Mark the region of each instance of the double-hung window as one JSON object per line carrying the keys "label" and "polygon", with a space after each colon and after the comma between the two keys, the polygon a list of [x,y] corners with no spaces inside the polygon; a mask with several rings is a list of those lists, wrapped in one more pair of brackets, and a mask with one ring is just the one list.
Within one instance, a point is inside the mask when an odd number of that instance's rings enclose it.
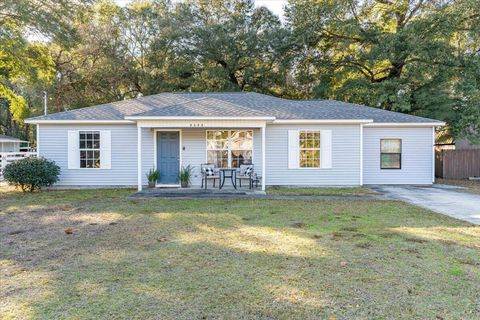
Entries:
{"label": "double-hung window", "polygon": [[79,131],[79,141],[80,163],[80,168],[100,168],[100,131]]}
{"label": "double-hung window", "polygon": [[299,168],[320,168],[320,131],[299,131]]}
{"label": "double-hung window", "polygon": [[380,162],[381,169],[401,169],[402,139],[381,139],[380,142],[381,153],[380,158]]}
{"label": "double-hung window", "polygon": [[206,134],[207,138],[207,162],[212,163],[221,168],[238,168],[242,164],[252,163],[253,143],[253,130],[207,130]]}

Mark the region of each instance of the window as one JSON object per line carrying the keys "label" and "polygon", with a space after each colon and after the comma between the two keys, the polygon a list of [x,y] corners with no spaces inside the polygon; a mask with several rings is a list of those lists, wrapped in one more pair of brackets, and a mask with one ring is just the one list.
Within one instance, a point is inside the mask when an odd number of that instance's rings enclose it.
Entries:
{"label": "window", "polygon": [[381,139],[381,169],[401,169],[401,139]]}
{"label": "window", "polygon": [[250,130],[207,130],[207,162],[215,164],[218,167],[225,168],[229,167],[234,168],[240,167],[241,164],[250,163],[252,162],[253,143],[253,132]]}
{"label": "window", "polygon": [[80,168],[100,168],[100,131],[79,131],[79,140],[80,162]]}
{"label": "window", "polygon": [[299,164],[300,168],[320,168],[320,131],[299,131]]}

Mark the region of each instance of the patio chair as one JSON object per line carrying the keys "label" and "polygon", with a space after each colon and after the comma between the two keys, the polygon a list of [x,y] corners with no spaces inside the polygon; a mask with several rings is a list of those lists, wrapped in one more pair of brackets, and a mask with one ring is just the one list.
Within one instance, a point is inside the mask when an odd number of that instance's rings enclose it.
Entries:
{"label": "patio chair", "polygon": [[242,164],[238,170],[236,177],[239,182],[240,187],[242,187],[242,180],[248,180],[249,184],[249,188],[252,189],[253,185],[253,183],[257,180],[257,176],[255,172],[254,171],[254,165],[252,164]]}
{"label": "patio chair", "polygon": [[208,180],[213,180],[213,187],[215,187],[215,182],[218,178],[219,182],[219,187],[220,185],[220,175],[219,171],[215,167],[215,165],[210,163],[205,163],[207,164],[201,164],[202,184],[201,188],[205,187],[206,190],[208,185]]}

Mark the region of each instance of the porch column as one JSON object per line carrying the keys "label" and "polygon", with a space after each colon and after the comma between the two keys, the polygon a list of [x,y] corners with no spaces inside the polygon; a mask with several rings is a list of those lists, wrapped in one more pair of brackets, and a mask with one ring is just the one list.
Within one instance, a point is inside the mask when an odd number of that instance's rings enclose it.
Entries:
{"label": "porch column", "polygon": [[137,177],[138,191],[142,191],[142,133],[141,129],[143,129],[137,125]]}
{"label": "porch column", "polygon": [[261,129],[262,143],[262,174],[263,176],[261,180],[262,190],[263,191],[267,190],[266,189],[266,149],[266,140],[265,135],[266,129],[266,125],[264,124]]}

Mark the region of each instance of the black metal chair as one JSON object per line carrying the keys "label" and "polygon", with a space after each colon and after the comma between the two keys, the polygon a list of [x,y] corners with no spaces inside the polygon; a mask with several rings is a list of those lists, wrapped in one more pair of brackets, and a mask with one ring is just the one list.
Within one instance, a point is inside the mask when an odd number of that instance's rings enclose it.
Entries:
{"label": "black metal chair", "polygon": [[249,188],[252,189],[253,185],[253,184],[257,179],[256,173],[254,171],[254,165],[252,164],[242,164],[238,170],[237,169],[237,173],[236,178],[239,182],[240,187],[242,187],[242,180],[248,180],[249,184]]}
{"label": "black metal chair", "polygon": [[218,178],[219,182],[219,187],[220,185],[220,174],[217,168],[215,168],[215,165],[210,163],[205,163],[207,164],[201,164],[202,183],[201,188],[205,187],[206,190],[208,185],[208,180],[213,180],[213,187],[215,187],[215,182]]}

